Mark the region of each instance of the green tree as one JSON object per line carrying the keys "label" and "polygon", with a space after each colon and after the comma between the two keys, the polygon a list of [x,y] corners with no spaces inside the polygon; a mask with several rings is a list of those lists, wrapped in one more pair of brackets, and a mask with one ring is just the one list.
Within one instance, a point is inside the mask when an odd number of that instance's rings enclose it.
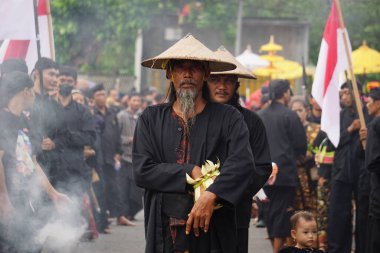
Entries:
{"label": "green tree", "polygon": [[149,17],[154,14],[159,10],[160,1],[156,0],[83,0],[79,1],[73,0],[54,0],[51,4],[53,17],[56,48],[58,61],[65,64],[72,64],[79,67],[82,72],[93,72],[107,74],[132,74],[134,63],[134,45],[136,36],[138,29],[147,27],[150,22]]}
{"label": "green tree", "polygon": [[[57,57],[59,62],[66,64],[73,64],[79,67],[81,71],[108,74],[133,74],[135,40],[137,32],[140,28],[147,30],[154,20],[154,15],[168,12],[175,13],[186,3],[194,6],[197,1],[202,4],[202,8],[194,8],[187,20],[199,27],[207,27],[223,31],[224,39],[223,44],[233,46],[236,34],[236,20],[238,4],[238,0],[163,0],[59,0],[51,1]],[[291,18],[295,17],[310,22],[310,59],[312,63],[316,64],[325,23],[329,14],[331,0],[244,0],[244,16],[248,17]],[[353,48],[360,46],[362,40],[366,40],[369,46],[380,50],[380,28],[378,21],[380,14],[380,6],[377,0],[341,0],[343,12]]]}

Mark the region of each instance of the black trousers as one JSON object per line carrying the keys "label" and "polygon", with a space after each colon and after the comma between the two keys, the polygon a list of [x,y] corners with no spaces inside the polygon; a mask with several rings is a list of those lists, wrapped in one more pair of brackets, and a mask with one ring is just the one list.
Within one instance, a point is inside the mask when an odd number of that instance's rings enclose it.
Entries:
{"label": "black trousers", "polygon": [[117,176],[118,178],[118,174],[117,172],[112,165],[106,164],[103,167],[103,171],[105,182],[106,201],[108,210],[110,211],[110,216],[113,217],[119,217],[123,215],[122,210],[123,212],[123,208],[121,200],[120,192],[120,188],[119,186]]}
{"label": "black trousers", "polygon": [[238,253],[248,253],[248,249],[249,233],[249,228],[238,228],[237,231],[238,249]]}
{"label": "black trousers", "polygon": [[108,228],[107,212],[107,207],[105,191],[105,183],[103,171],[102,169],[98,169],[97,172],[99,177],[99,181],[97,182],[92,184],[94,192],[96,196],[100,209],[100,213],[98,212],[99,211],[94,209],[94,215],[97,227],[98,232],[104,232],[105,229]]}
{"label": "black trousers", "polygon": [[369,216],[368,222],[367,237],[366,253],[376,253],[380,252],[380,239],[379,241],[380,235],[380,219],[372,216]]}
{"label": "black trousers", "polygon": [[143,189],[137,186],[133,178],[132,167],[132,163],[123,160],[121,166],[118,179],[119,181],[121,199],[123,207],[123,214],[129,218],[134,218],[135,215],[142,209],[143,205],[142,206]]}
{"label": "black trousers", "polygon": [[360,190],[358,196],[358,197],[356,217],[357,220],[356,225],[356,229],[357,233],[356,234],[358,238],[357,238],[356,242],[358,242],[358,244],[356,244],[356,248],[355,252],[358,253],[364,253],[366,248],[367,240],[366,234],[368,230],[368,225],[369,203],[369,195],[364,194],[360,194]]}
{"label": "black trousers", "polygon": [[[328,216],[328,253],[351,253],[352,241],[352,233],[353,229],[352,222],[352,202],[353,194],[357,204],[357,188],[354,184],[350,183],[343,182],[338,180],[332,180],[331,189],[330,200],[330,204]],[[357,244],[358,237],[356,236],[358,231],[356,231],[355,239]]]}

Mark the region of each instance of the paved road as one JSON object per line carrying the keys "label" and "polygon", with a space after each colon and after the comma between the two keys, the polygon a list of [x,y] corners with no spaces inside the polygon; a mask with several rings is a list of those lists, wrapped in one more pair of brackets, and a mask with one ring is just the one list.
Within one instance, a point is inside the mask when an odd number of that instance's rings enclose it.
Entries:
{"label": "paved road", "polygon": [[[96,241],[92,242],[81,242],[77,251],[79,253],[140,253],[144,252],[144,245],[145,245],[142,216],[141,212],[138,216],[137,216],[138,220],[137,222],[137,227],[123,227],[112,225],[111,224],[112,234],[108,235],[101,235]],[[251,226],[250,233],[250,239],[249,252],[256,253],[266,253],[271,252],[271,247],[269,242],[266,238],[266,229],[259,229],[254,226]]]}

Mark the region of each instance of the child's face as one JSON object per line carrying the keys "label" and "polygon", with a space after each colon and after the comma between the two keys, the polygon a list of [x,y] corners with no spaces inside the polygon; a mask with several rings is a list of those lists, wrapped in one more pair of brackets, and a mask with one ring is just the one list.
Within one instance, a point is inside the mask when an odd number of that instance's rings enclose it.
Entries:
{"label": "child's face", "polygon": [[315,246],[315,243],[317,239],[317,225],[315,220],[309,221],[304,220],[306,219],[300,218],[297,224],[297,226],[295,230],[291,230],[291,234],[293,238],[297,243],[296,247],[301,248],[311,248]]}

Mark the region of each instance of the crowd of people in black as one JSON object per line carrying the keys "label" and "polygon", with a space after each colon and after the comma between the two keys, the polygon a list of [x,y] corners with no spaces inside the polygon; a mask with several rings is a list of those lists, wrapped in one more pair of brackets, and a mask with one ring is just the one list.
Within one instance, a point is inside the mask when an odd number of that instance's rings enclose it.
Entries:
{"label": "crowd of people in black", "polygon": [[[292,97],[289,84],[279,81],[271,81],[270,86],[275,92],[269,105],[263,103],[264,107],[259,113],[266,127],[272,160],[277,163],[279,170],[275,183],[264,187],[270,201],[261,203],[259,207],[264,211],[260,212],[258,226],[267,226],[269,237],[274,239],[273,247],[275,253],[285,244],[292,244],[286,240],[291,230],[291,225],[288,221],[293,212],[306,210],[313,214],[317,221],[318,247],[325,252],[375,252],[378,247],[376,240],[378,234],[376,226],[378,206],[377,200],[378,176],[375,168],[379,167],[378,137],[376,133],[376,126],[379,113],[379,102],[378,98],[380,91],[377,87],[365,95],[361,92],[361,101],[364,106],[363,111],[367,127],[361,125],[358,116],[353,94],[352,83],[348,81],[342,85],[339,93],[341,106],[340,119],[340,139],[339,144],[336,148],[329,140],[327,136],[320,128],[322,110],[311,95],[304,97],[296,96]],[[371,137],[367,137],[367,131],[371,132]],[[288,216],[282,219],[281,215]]]}
{"label": "crowd of people in black", "polygon": [[[35,239],[39,230],[59,216],[70,216],[69,223],[75,228],[84,228],[81,239],[96,239],[99,233],[111,233],[110,218],[116,218],[116,225],[134,226],[135,215],[143,208],[143,196],[145,187],[145,216],[169,226],[162,233],[172,234],[174,230],[177,238],[188,233],[188,229],[172,230],[180,224],[186,225],[186,218],[172,218],[169,214],[176,212],[176,203],[182,202],[181,197],[164,192],[160,195],[163,214],[158,217],[155,210],[158,190],[175,191],[171,182],[165,180],[165,174],[159,179],[150,156],[165,157],[161,152],[171,152],[166,145],[156,150],[149,143],[157,138],[147,139],[148,135],[165,137],[165,141],[180,142],[180,147],[176,151],[178,156],[170,157],[174,164],[187,164],[191,158],[204,155],[202,149],[189,153],[187,144],[201,142],[204,137],[200,133],[191,140],[186,140],[187,125],[164,106],[143,111],[148,105],[162,104],[165,98],[152,88],[143,95],[132,91],[122,97],[117,89],[106,90],[101,83],[87,90],[77,89],[77,72],[73,67],[59,65],[51,59],[41,58],[30,76],[24,60],[9,59],[1,65],[0,134],[0,252],[40,252],[44,244]],[[259,209],[260,224],[265,224],[274,252],[296,252],[289,248],[283,249],[284,245],[300,247],[301,230],[311,230],[312,237],[317,236],[308,247],[331,253],[349,253],[352,249],[352,238],[355,238],[355,252],[377,252],[379,232],[379,142],[380,90],[374,89],[366,96],[362,95],[367,128],[360,124],[354,102],[351,83],[347,81],[341,88],[340,143],[335,148],[324,132],[320,130],[321,109],[311,96],[306,98],[293,96],[289,82],[285,80],[272,80],[267,88],[263,88],[262,105],[258,112],[254,113],[240,105],[237,91],[239,87],[238,78],[250,78],[248,74],[235,73],[230,76],[211,72],[203,97],[214,102],[207,106],[195,123],[219,130],[221,125],[208,121],[207,115],[217,115],[223,108],[230,117],[219,119],[229,125],[228,129],[239,127],[237,111],[219,107],[216,103],[233,105],[243,116],[250,134],[244,135],[246,127],[232,133],[239,141],[242,136],[249,138],[250,152],[239,146],[240,142],[227,135],[224,140],[237,151],[236,158],[246,153],[255,159],[255,180],[249,192],[244,191],[249,185],[235,185],[234,192],[240,187],[243,198],[219,190],[217,184],[211,187],[215,194],[236,204],[239,252],[247,252],[250,209]],[[159,121],[168,116],[163,125],[174,119],[182,124],[178,129],[178,137],[160,132]],[[168,72],[189,68],[202,69],[204,65],[196,65],[196,61],[168,62]],[[170,106],[176,101],[174,89],[175,79],[172,75],[173,82],[167,98]],[[157,230],[146,223],[147,240],[156,236]],[[229,166],[229,150],[222,150],[219,159],[228,161],[224,166]],[[267,198],[252,196],[265,184],[263,190]],[[220,225],[227,231],[229,225],[226,217]],[[276,163],[278,170],[269,177],[272,170],[271,162]],[[180,168],[173,165],[173,171],[163,173],[173,174]],[[153,253],[157,244],[147,244]],[[169,236],[163,244],[170,243],[173,238]],[[194,173],[195,169],[189,167],[189,173]],[[174,130],[179,126],[173,123]]]}
{"label": "crowd of people in black", "polygon": [[[152,89],[146,91],[143,96],[136,92],[131,91],[120,99],[118,90],[112,89],[107,92],[101,83],[87,90],[78,90],[77,85],[77,73],[74,68],[60,65],[48,58],[41,58],[36,64],[30,78],[25,61],[17,59],[10,59],[1,64],[1,82],[0,141],[1,167],[0,171],[1,199],[0,252],[39,252],[44,243],[38,243],[36,238],[45,225],[60,216],[66,216],[66,221],[76,228],[83,228],[81,240],[96,239],[99,233],[111,234],[110,223],[114,217],[118,226],[134,226],[135,215],[142,209],[142,189],[137,187],[132,178],[132,147],[134,130],[139,115],[145,106],[155,103],[156,91]],[[68,212],[72,214],[67,220]]]}

